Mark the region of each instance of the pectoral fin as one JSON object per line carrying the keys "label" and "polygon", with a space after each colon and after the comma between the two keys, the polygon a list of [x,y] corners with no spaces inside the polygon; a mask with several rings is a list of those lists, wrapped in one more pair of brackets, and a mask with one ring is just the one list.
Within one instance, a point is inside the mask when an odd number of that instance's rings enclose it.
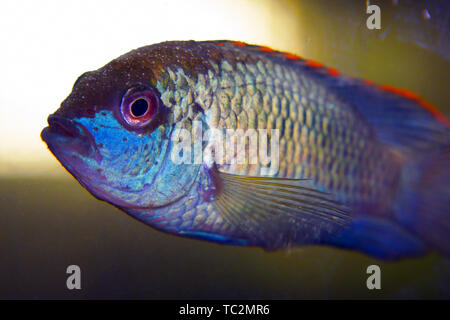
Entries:
{"label": "pectoral fin", "polygon": [[324,232],[329,233],[348,224],[351,219],[348,208],[334,199],[332,195],[318,190],[312,184],[310,180],[263,177],[249,177],[229,174],[217,171],[216,176],[220,186],[217,198],[214,204],[225,220],[239,229],[255,241],[255,245],[263,246],[268,249],[274,249],[300,243],[320,243],[321,236]]}

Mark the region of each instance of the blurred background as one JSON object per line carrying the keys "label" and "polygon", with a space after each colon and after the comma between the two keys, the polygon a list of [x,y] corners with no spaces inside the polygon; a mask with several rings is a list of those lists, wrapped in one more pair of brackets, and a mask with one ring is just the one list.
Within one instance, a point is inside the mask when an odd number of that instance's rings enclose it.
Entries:
{"label": "blurred background", "polygon": [[[162,234],[127,216],[111,206],[96,200],[64,170],[46,148],[39,136],[48,115],[57,109],[80,74],[100,67],[120,55],[137,47],[168,40],[205,40],[228,39],[263,45],[319,61],[349,75],[413,90],[449,116],[450,50],[449,1],[439,1],[286,0],[104,1],[6,1],[0,3],[0,204],[0,299],[25,298],[216,298],[263,298],[286,299],[327,298],[450,298],[450,263],[435,254],[393,263],[383,263],[360,254],[330,248],[306,247],[285,252],[267,253],[260,249],[229,247]],[[382,290],[369,291],[366,287],[366,267],[372,264],[380,264],[382,272]],[[71,264],[80,265],[82,273],[82,291],[66,290],[66,267]],[[381,8],[381,30],[369,30],[366,26],[366,6],[374,3]]]}

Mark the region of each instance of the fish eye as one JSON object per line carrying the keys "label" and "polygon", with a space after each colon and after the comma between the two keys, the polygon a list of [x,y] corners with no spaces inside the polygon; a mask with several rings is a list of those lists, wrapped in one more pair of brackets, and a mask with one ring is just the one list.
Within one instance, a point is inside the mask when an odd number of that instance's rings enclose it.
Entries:
{"label": "fish eye", "polygon": [[137,99],[131,103],[130,110],[131,115],[137,118],[144,116],[149,110],[149,104],[146,99],[141,98],[139,98]]}
{"label": "fish eye", "polygon": [[122,99],[121,106],[121,114],[126,123],[134,127],[140,128],[150,123],[154,117],[157,112],[158,108],[158,100],[155,94],[152,90],[143,88],[130,88],[125,94]]}

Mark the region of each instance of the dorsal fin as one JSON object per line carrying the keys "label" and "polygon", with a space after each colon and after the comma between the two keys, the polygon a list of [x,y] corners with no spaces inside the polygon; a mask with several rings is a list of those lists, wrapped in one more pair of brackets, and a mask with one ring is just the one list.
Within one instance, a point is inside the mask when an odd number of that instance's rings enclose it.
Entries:
{"label": "dorsal fin", "polygon": [[373,84],[369,84],[365,81],[354,79],[346,79],[335,86],[334,88],[342,98],[352,106],[358,114],[373,127],[377,136],[384,142],[390,145],[404,149],[415,150],[425,150],[434,148],[438,145],[445,145],[450,143],[450,128],[448,119],[443,115],[434,107],[412,92],[385,85],[381,86]]}
{"label": "dorsal fin", "polygon": [[239,50],[247,50],[252,53],[259,54],[278,59],[285,62],[294,64],[318,79],[325,82],[327,89],[335,91],[339,97],[354,108],[368,124],[372,126],[379,139],[390,145],[411,150],[426,150],[434,147],[438,144],[445,145],[450,143],[450,121],[435,107],[411,91],[387,85],[378,85],[368,80],[361,80],[342,75],[338,70],[325,66],[319,62],[302,58],[294,54],[277,51],[267,47],[248,44],[238,41],[220,40],[212,42],[220,46],[232,48]]}

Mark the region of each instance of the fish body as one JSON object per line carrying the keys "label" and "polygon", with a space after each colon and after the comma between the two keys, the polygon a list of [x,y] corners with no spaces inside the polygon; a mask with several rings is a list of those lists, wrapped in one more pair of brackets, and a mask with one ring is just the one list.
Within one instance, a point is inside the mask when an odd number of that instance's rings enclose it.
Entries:
{"label": "fish body", "polygon": [[[49,126],[42,132],[42,138],[63,166],[93,195],[114,205],[146,224],[168,233],[228,244],[263,247],[269,250],[305,244],[322,244],[358,250],[374,256],[387,259],[422,254],[432,247],[448,253],[449,209],[448,158],[450,141],[448,119],[411,92],[347,77],[316,62],[267,48],[234,41],[180,41],[156,44],[131,51],[97,70],[83,74],[76,82],[72,92],[55,113],[49,116]],[[252,161],[227,158],[231,149],[233,157],[239,152],[250,155],[250,134],[266,133],[267,137],[258,136],[258,143],[265,140],[270,147],[270,161],[263,161],[263,153],[254,152]],[[218,148],[213,133],[246,135],[247,144]],[[184,139],[181,133],[188,133],[188,145]]]}

